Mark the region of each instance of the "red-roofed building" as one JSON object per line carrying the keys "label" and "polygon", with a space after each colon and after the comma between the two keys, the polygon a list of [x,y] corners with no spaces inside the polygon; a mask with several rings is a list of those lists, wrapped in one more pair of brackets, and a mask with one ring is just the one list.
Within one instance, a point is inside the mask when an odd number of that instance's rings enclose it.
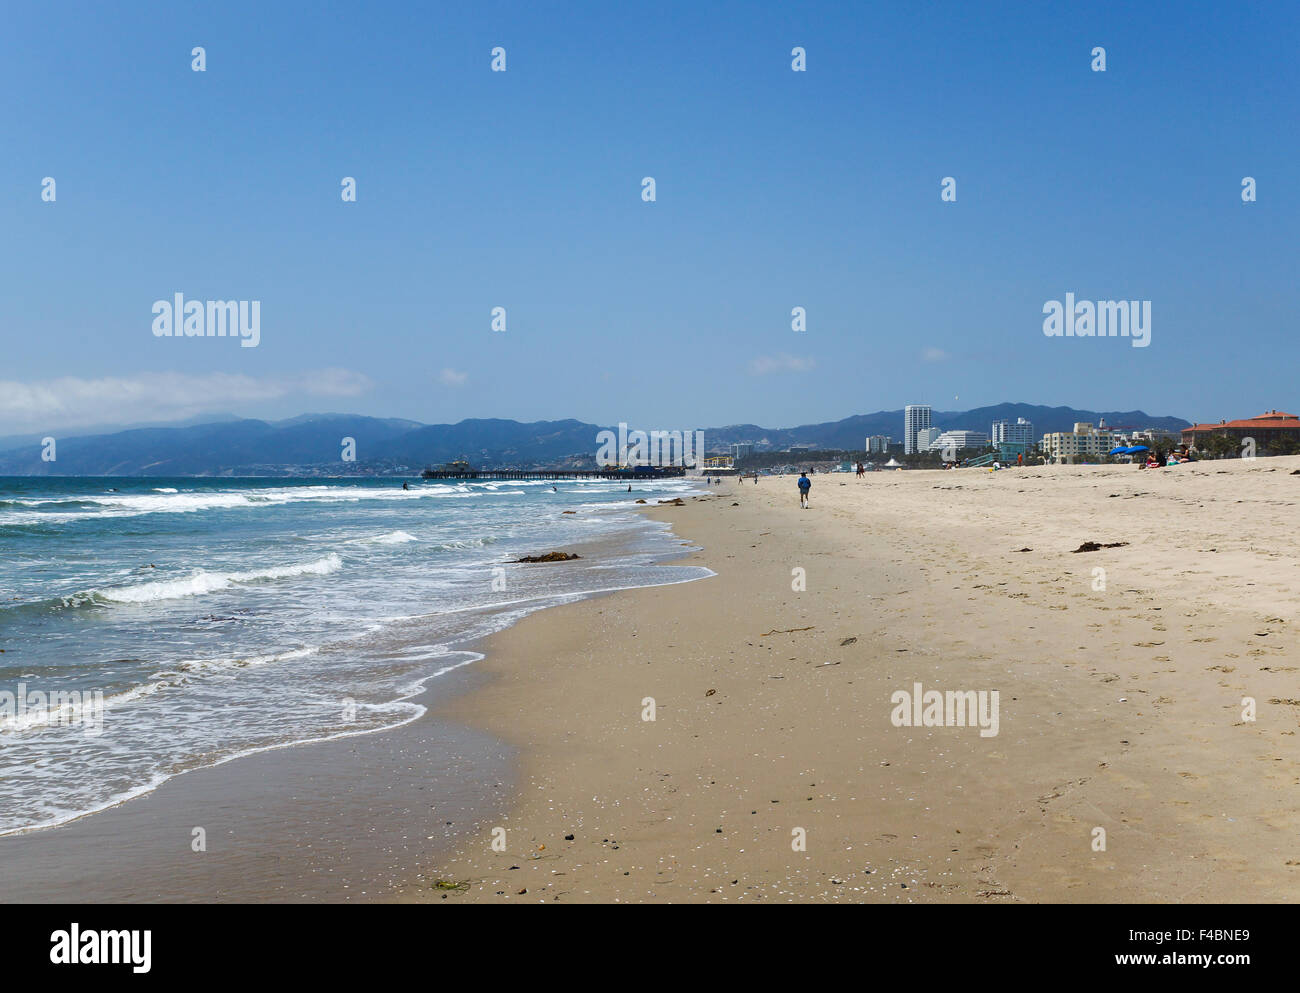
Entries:
{"label": "red-roofed building", "polygon": [[1300,416],[1273,410],[1255,417],[1231,421],[1221,421],[1216,424],[1197,424],[1182,430],[1182,440],[1185,445],[1201,450],[1206,450],[1209,439],[1216,436],[1229,439],[1239,444],[1248,438],[1253,439],[1256,451],[1263,454],[1271,450],[1290,450],[1300,446]]}

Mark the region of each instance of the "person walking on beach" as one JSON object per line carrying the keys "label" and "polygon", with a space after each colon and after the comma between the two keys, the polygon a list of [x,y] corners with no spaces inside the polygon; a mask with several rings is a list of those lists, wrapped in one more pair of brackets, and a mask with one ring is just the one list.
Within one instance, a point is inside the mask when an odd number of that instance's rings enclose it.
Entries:
{"label": "person walking on beach", "polygon": [[808,509],[809,505],[809,494],[811,486],[811,482],[806,473],[800,475],[797,483],[800,495],[800,505],[801,509]]}

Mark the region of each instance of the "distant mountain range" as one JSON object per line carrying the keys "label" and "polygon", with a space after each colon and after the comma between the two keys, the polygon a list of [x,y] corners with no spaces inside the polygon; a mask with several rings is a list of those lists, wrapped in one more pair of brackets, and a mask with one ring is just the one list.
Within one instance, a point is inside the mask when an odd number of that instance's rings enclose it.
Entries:
{"label": "distant mountain range", "polygon": [[[815,444],[823,448],[862,450],[867,436],[884,434],[896,442],[902,442],[904,411],[899,409],[852,416],[839,421],[781,429],[770,429],[751,424],[734,425],[705,430],[706,446],[711,449],[739,442],[755,442],[775,450],[783,450],[794,444]],[[964,411],[932,411],[932,426],[941,430],[964,429],[990,433],[993,421],[1025,418],[1033,424],[1035,439],[1046,433],[1071,430],[1075,422],[1099,423],[1103,419],[1107,425],[1178,430],[1191,425],[1188,421],[1172,416],[1151,416],[1142,411],[1096,411],[1013,403],[1005,403]]]}
{"label": "distant mountain range", "polygon": [[[42,461],[39,441],[32,439],[0,453],[0,475],[210,476],[215,475],[349,474],[412,471],[465,456],[473,465],[529,467],[593,463],[599,430],[612,429],[571,419],[527,423],[498,419],[475,419],[440,425],[346,414],[311,414],[280,421],[237,419],[169,427],[148,427],[56,439],[56,461]],[[706,451],[724,451],[732,443],[753,442],[759,450],[784,450],[791,445],[810,444],[829,449],[863,450],[868,435],[886,435],[901,442],[904,412],[900,409],[852,416],[839,421],[777,429],[745,424],[704,429]],[[932,424],[938,428],[989,431],[993,420],[1025,418],[1033,423],[1036,437],[1048,432],[1070,430],[1076,421],[1180,430],[1190,423],[1178,417],[1149,415],[1142,411],[1095,411],[1008,403],[965,411],[933,411]],[[356,462],[342,461],[344,438],[355,439]],[[672,426],[632,424],[629,429],[668,429]]]}

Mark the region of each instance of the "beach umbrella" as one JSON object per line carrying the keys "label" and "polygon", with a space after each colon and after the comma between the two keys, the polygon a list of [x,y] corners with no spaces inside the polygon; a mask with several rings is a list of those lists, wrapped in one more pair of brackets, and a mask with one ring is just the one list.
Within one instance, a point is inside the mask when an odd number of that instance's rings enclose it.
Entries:
{"label": "beach umbrella", "polygon": [[1142,445],[1134,446],[1128,449],[1129,454],[1130,453],[1144,452],[1149,450],[1148,446]]}
{"label": "beach umbrella", "polygon": [[1107,453],[1108,455],[1125,454],[1131,453],[1132,449],[1124,446],[1117,446]]}

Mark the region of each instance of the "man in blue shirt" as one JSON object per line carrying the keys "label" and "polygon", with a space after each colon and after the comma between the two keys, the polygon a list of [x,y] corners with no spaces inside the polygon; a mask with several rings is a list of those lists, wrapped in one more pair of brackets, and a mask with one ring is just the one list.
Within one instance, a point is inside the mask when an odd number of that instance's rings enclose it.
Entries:
{"label": "man in blue shirt", "polygon": [[811,486],[811,482],[806,473],[800,475],[797,483],[800,495],[800,505],[803,510],[809,508],[809,493]]}

